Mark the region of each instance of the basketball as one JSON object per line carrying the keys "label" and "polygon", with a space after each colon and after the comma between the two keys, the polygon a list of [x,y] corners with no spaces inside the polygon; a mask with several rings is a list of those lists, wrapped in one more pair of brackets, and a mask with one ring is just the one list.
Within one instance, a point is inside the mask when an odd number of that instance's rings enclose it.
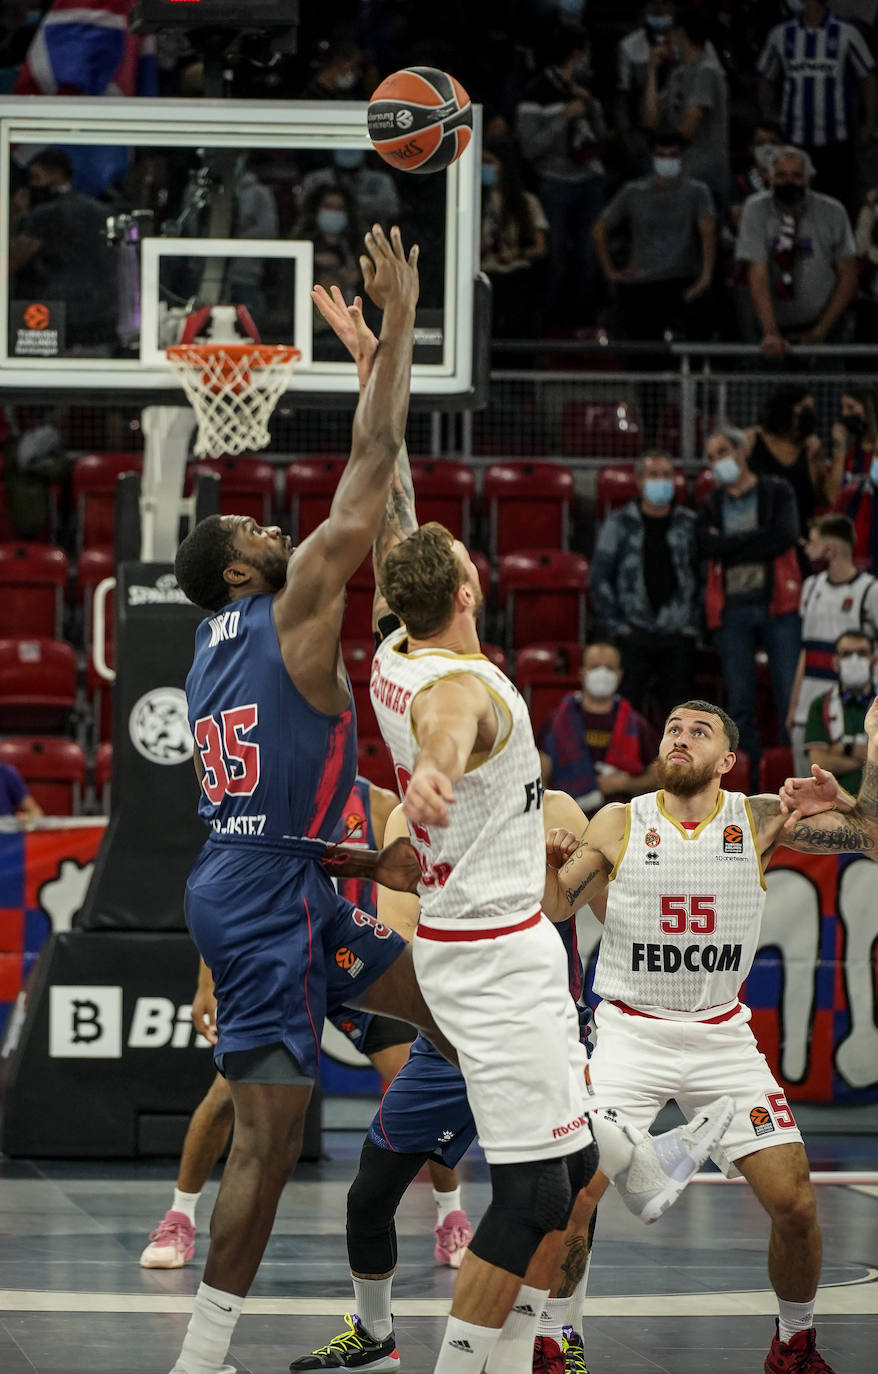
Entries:
{"label": "basketball", "polygon": [[406,172],[428,173],[442,170],[458,158],[468,145],[472,135],[472,106],[466,90],[449,74],[427,67],[411,67],[394,73],[381,82],[373,94],[368,108],[368,132],[376,151],[390,165]]}

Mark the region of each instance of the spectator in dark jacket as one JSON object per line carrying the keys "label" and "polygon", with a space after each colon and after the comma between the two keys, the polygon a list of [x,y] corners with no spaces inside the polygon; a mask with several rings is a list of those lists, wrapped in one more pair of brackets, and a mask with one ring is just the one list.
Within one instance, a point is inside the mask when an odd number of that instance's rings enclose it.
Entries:
{"label": "spectator in dark jacket", "polygon": [[694,513],[674,501],[674,467],[667,452],[652,449],[635,464],[639,497],[605,520],[598,533],[590,574],[592,603],[608,634],[620,645],[624,670],[622,693],[641,713],[645,710],[649,688],[653,689],[665,714],[676,704],[693,694],[696,638],[701,619],[701,597]]}
{"label": "spectator in dark jacket", "polygon": [[697,511],[698,544],[702,556],[710,561],[707,574],[706,615],[708,627],[714,630],[728,692],[728,710],[740,728],[741,745],[750,757],[754,790],[757,784],[761,745],[756,718],[756,652],[766,650],[783,743],[787,742],[785,722],[801,644],[798,608],[801,580],[796,553],[799,525],[793,489],[785,479],[752,473],[748,462],[749,438],[744,431],[728,426],[710,436],[706,448],[717,485]]}

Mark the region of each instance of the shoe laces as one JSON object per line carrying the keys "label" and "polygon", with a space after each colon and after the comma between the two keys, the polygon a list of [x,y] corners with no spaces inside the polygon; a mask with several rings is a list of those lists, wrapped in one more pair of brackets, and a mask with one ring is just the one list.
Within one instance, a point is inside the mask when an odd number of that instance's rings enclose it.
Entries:
{"label": "shoe laces", "polygon": [[330,1354],[336,1351],[347,1352],[362,1349],[365,1341],[360,1333],[360,1324],[358,1315],[344,1314],[344,1321],[349,1329],[334,1337],[328,1344],[313,1351],[314,1355]]}
{"label": "shoe laces", "polygon": [[577,1340],[564,1337],[562,1344],[565,1366],[565,1374],[589,1374],[585,1361],[583,1345]]}
{"label": "shoe laces", "polygon": [[187,1219],[180,1214],[182,1220],[178,1220],[174,1217],[166,1215],[155,1231],[150,1234],[150,1240],[160,1244],[167,1244],[177,1242],[185,1245],[189,1239],[187,1224]]}

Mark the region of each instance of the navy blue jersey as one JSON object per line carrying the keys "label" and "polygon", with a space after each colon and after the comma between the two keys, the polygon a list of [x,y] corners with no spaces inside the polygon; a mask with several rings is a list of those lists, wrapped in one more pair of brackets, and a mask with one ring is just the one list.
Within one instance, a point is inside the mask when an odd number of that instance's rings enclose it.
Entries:
{"label": "navy blue jersey", "polygon": [[205,769],[198,812],[218,836],[276,840],[289,836],[328,840],[338,823],[356,775],[356,722],[353,706],[336,716],[326,715],[309,704],[295,687],[282,660],[273,614],[273,596],[267,594],[244,597],[205,621],[197,629],[194,661],[186,682],[190,726]]}

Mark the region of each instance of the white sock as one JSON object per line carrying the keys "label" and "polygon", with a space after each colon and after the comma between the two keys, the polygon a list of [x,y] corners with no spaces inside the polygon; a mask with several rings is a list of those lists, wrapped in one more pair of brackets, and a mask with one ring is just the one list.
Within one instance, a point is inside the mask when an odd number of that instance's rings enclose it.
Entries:
{"label": "white sock", "polygon": [[538,1290],[523,1284],[519,1290],[513,1306],[502,1327],[499,1340],[485,1364],[485,1374],[531,1374],[533,1363],[533,1348],[538,1326],[544,1311],[544,1305],[548,1295],[548,1289]]}
{"label": "white sock", "polygon": [[178,1360],[170,1374],[216,1374],[225,1361],[232,1335],[243,1305],[242,1297],[215,1289],[202,1282],[197,1291],[193,1310]]}
{"label": "white sock", "polygon": [[392,1333],[391,1297],[392,1276],[381,1279],[366,1279],[357,1277],[351,1274],[356,1312],[369,1334],[377,1340],[383,1340]]}
{"label": "white sock", "polygon": [[500,1330],[473,1325],[450,1316],[447,1322],[438,1359],[434,1367],[434,1374],[480,1374],[500,1336]]}
{"label": "white sock", "polygon": [[640,1135],[631,1128],[623,1129],[603,1113],[592,1109],[590,1120],[594,1136],[599,1148],[599,1169],[613,1181],[631,1162],[635,1143]]}
{"label": "white sock", "polygon": [[566,1298],[548,1298],[545,1305],[545,1320],[541,1317],[538,1334],[547,1335],[557,1340],[556,1331],[571,1328],[581,1337],[583,1333],[583,1311],[592,1252],[589,1252],[583,1273],[572,1294]]}
{"label": "white sock", "polygon": [[172,1210],[183,1213],[195,1226],[195,1209],[201,1193],[192,1193],[182,1192],[175,1186]]}
{"label": "white sock", "polygon": [[806,1303],[789,1302],[778,1298],[779,1320],[779,1337],[782,1342],[788,1343],[797,1332],[810,1329],[813,1325],[813,1320],[816,1298]]}
{"label": "white sock", "polygon": [[451,1192],[439,1192],[433,1189],[433,1195],[437,1210],[437,1224],[441,1226],[451,1212],[461,1210],[461,1190],[459,1186]]}

